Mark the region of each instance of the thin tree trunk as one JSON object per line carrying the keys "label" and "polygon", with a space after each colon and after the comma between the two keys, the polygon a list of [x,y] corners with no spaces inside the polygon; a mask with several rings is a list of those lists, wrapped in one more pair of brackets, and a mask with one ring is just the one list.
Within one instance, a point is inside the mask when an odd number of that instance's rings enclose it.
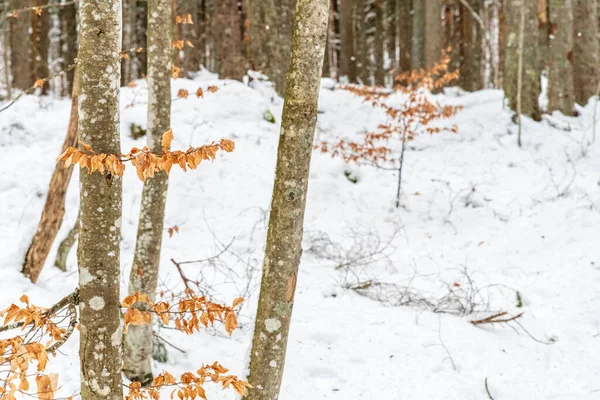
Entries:
{"label": "thin tree trunk", "polygon": [[[58,162],[56,166],[51,179],[46,201],[36,233],[26,254],[23,266],[23,274],[27,277],[35,284],[42,270],[52,245],[61,226],[65,211],[65,196],[72,175],[73,167],[64,168],[63,162]],[[65,151],[68,147],[73,147],[77,145],[78,104],[77,85],[75,85],[73,91],[72,97],[70,118],[67,133],[62,148],[61,153]]]}
{"label": "thin tree trunk", "polygon": [[538,100],[541,90],[540,73],[538,59],[538,47],[539,43],[538,34],[537,2],[526,0],[507,0],[505,4],[506,20],[506,44],[504,68],[503,87],[511,109],[516,112],[517,106],[519,52],[521,5],[524,4],[525,19],[523,52],[522,57],[523,72],[522,77],[522,113],[539,121],[541,117]]}
{"label": "thin tree trunk", "polygon": [[[63,61],[62,65],[63,69],[73,64],[77,56],[77,43],[78,39],[77,26],[77,4],[71,4],[60,8],[61,27],[63,31],[61,34],[61,52]],[[73,91],[75,76],[75,70],[73,69],[66,73],[67,82],[66,87],[68,93],[72,93]]]}
{"label": "thin tree trunk", "polygon": [[[10,26],[11,69],[13,80],[13,87],[22,90],[26,90],[33,85],[32,74],[31,44],[28,39],[31,26],[32,12],[22,12],[15,18],[10,18]],[[32,0],[13,0],[11,3],[13,9],[17,9],[32,6]]]}
{"label": "thin tree trunk", "polygon": [[292,43],[292,51],[283,113],[275,179],[259,301],[250,362],[249,381],[253,386],[247,398],[251,400],[278,398],[283,373],[288,336],[298,271],[302,250],[301,245],[312,148],[316,124],[320,77],[326,43],[329,0],[298,0],[296,21]]}
{"label": "thin tree trunk", "polygon": [[[169,77],[171,69],[171,39],[170,32],[172,32],[171,0],[148,0],[148,85],[147,146],[155,153],[161,153],[161,137],[170,128],[171,85]],[[158,277],[168,179],[166,173],[161,172],[146,180],[143,189],[135,252],[130,279],[129,294],[137,292],[145,294],[153,301],[155,297]],[[143,385],[150,384],[153,378],[151,363],[153,337],[151,324],[131,326],[125,338],[124,373],[130,380],[138,381]]]}
{"label": "thin tree trunk", "polygon": [[441,0],[427,0],[425,4],[425,66],[428,68],[432,67],[435,63],[439,62],[441,57]]}
{"label": "thin tree trunk", "polygon": [[397,72],[398,65],[397,52],[398,23],[397,16],[397,0],[388,0],[385,2],[386,10],[386,22],[387,51],[390,61],[390,71]]}
{"label": "thin tree trunk", "polygon": [[[472,14],[471,10],[461,4],[460,7],[460,28],[462,40],[460,50],[461,56],[461,60],[459,84],[464,90],[471,91],[475,91],[483,89],[482,58],[482,29]],[[483,5],[483,0],[476,0],[470,3],[473,12],[480,14]]]}
{"label": "thin tree trunk", "polygon": [[[49,76],[48,60],[50,40],[49,36],[50,24],[49,17],[49,12],[46,10],[39,15],[35,12],[32,13],[32,29],[31,36],[33,57],[32,55],[32,82],[39,78],[44,78]],[[35,5],[39,7],[48,5],[48,0],[36,0]],[[49,82],[46,82],[42,88],[42,94],[47,94],[49,86]]]}
{"label": "thin tree trunk", "polygon": [[385,16],[384,11],[383,0],[374,0],[375,14],[375,32],[373,44],[374,48],[375,77],[375,84],[381,86],[385,86],[385,57],[384,26],[384,20]]}
{"label": "thin tree trunk", "polygon": [[10,77],[10,61],[9,63],[10,55],[10,24],[7,17],[10,7],[10,2],[4,0],[2,8],[3,17],[0,18],[0,35],[2,35],[3,53],[3,65],[4,79],[6,94],[6,98],[11,99],[12,97],[12,87]]}
{"label": "thin tree trunk", "polygon": [[398,9],[399,41],[400,53],[399,67],[401,72],[407,72],[411,70],[411,55],[412,29],[411,4],[411,0],[399,0]]}
{"label": "thin tree trunk", "polygon": [[[81,400],[123,400],[122,376],[122,331],[120,325],[120,249],[122,210],[122,178],[99,170],[90,175],[87,170],[80,170],[80,232],[78,248],[79,282]],[[119,114],[120,62],[121,40],[121,0],[80,0],[80,32],[77,76],[79,89],[79,120],[78,127],[80,140],[93,148],[96,153],[120,155]]]}
{"label": "thin tree trunk", "polygon": [[574,0],[574,35],[573,68],[575,99],[580,105],[585,105],[591,97],[595,95],[595,87],[600,77],[599,73],[600,65],[599,53],[598,26],[596,0]]}
{"label": "thin tree trunk", "polygon": [[[574,107],[575,99],[574,94],[573,71],[572,63],[573,61],[573,9],[571,0],[549,0],[550,18],[550,43],[549,47],[550,59],[550,65],[548,79],[548,113],[557,110],[566,115],[570,116],[574,114]],[[594,82],[588,82],[592,87]]]}
{"label": "thin tree trunk", "polygon": [[68,255],[77,239],[79,235],[79,230],[80,220],[78,215],[76,221],[65,238],[61,242],[59,246],[57,251],[57,255],[54,263],[55,267],[63,271],[67,271],[67,261]]}
{"label": "thin tree trunk", "polygon": [[[123,51],[128,51],[135,47],[136,13],[136,0],[123,0],[123,18],[122,41],[122,47]],[[134,63],[133,60],[135,53],[128,53],[126,58],[121,61],[121,85],[125,86],[134,79],[133,68]]]}
{"label": "thin tree trunk", "polygon": [[354,34],[354,29],[353,0],[342,0],[341,3],[340,17],[341,23],[341,49],[340,72],[341,76],[347,76],[349,82],[354,83],[357,77],[356,66],[357,57],[356,56]]}
{"label": "thin tree trunk", "polygon": [[413,10],[412,15],[412,39],[411,44],[412,48],[411,57],[412,69],[425,68],[425,0],[415,0],[412,5]]}
{"label": "thin tree trunk", "polygon": [[[220,0],[215,6],[215,16],[213,20],[213,27],[212,31],[218,44],[215,47],[215,56],[218,67],[217,70],[221,78],[225,78],[241,80],[247,69],[246,61],[243,54],[243,48],[242,33],[240,28],[242,24],[241,16],[237,6],[238,0]],[[188,48],[186,51],[186,58],[191,55]]]}

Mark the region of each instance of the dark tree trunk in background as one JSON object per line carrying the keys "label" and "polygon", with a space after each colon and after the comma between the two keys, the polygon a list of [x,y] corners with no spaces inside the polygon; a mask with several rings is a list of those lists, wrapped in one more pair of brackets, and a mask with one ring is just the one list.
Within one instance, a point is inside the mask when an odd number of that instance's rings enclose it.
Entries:
{"label": "dark tree trunk in background", "polygon": [[356,82],[357,72],[356,66],[357,60],[355,48],[354,31],[354,23],[353,6],[354,0],[341,0],[340,4],[341,46],[340,75],[347,76],[349,82]]}
{"label": "dark tree trunk in background", "polygon": [[[569,116],[574,114],[574,106],[575,102],[573,74],[573,13],[572,0],[549,0],[549,23],[550,35],[549,46],[550,64],[548,80],[548,113],[557,110]],[[593,82],[588,83],[593,85]]]}
{"label": "dark tree trunk in background", "polygon": [[595,95],[597,85],[600,78],[599,73],[600,63],[599,54],[598,25],[596,0],[573,0],[574,12],[574,45],[573,70],[575,99],[578,104],[585,105],[591,97]]}
{"label": "dark tree trunk in background", "polygon": [[[483,57],[482,52],[482,33],[480,25],[468,8],[461,4],[460,7],[460,31],[462,39],[460,49],[460,60],[461,58],[459,84],[464,90],[471,91],[475,91],[483,89],[484,85],[483,81],[482,66]],[[475,13],[480,14],[483,7],[483,0],[474,0],[469,3]]]}
{"label": "dark tree trunk in background", "polygon": [[396,75],[398,67],[397,51],[398,23],[397,4],[397,0],[388,0],[384,3],[386,7],[386,35],[387,51],[390,62],[390,70]]}
{"label": "dark tree trunk in background", "polygon": [[136,9],[135,40],[135,47],[143,50],[130,55],[133,59],[135,64],[132,79],[136,79],[145,77],[147,72],[147,41],[146,37],[147,25],[147,1],[138,1]]}
{"label": "dark tree trunk in background", "polygon": [[358,77],[363,84],[370,84],[370,57],[367,31],[369,26],[368,14],[366,11],[368,8],[368,0],[356,0],[355,7],[355,22],[357,29],[356,41],[357,63],[357,73]]}
{"label": "dark tree trunk in background", "polygon": [[[46,78],[49,74],[48,61],[50,40],[49,36],[50,24],[50,16],[48,11],[44,10],[39,16],[36,12],[31,12],[32,25],[31,28],[32,67],[32,72],[31,81],[34,82],[39,78]],[[35,0],[35,6],[39,7],[48,5],[48,0]],[[46,82],[42,88],[42,94],[47,94],[49,86],[49,82]]]}
{"label": "dark tree trunk in background", "polygon": [[[190,14],[192,18],[193,24],[182,24],[182,31],[183,39],[188,41],[194,46],[184,45],[184,56],[183,69],[189,78],[190,73],[199,71],[201,62],[200,57],[201,48],[199,44],[197,26],[198,4],[198,0],[188,0],[181,3],[181,14]],[[235,15],[239,18],[237,8],[237,1],[227,0],[222,0],[217,3],[222,8],[228,3],[229,7],[224,14],[230,13]],[[235,24],[231,20],[232,24],[228,27],[233,31],[239,36],[239,23]],[[232,47],[230,51],[235,51]],[[215,35],[220,32],[216,31]],[[232,57],[232,61],[236,58]]]}
{"label": "dark tree trunk in background", "polygon": [[381,86],[385,86],[385,46],[384,37],[385,29],[384,20],[385,16],[384,9],[383,0],[374,0],[375,14],[375,34],[373,42],[374,51],[375,73],[375,84]]}
{"label": "dark tree trunk in background", "polygon": [[442,46],[443,50],[451,49],[449,54],[451,61],[450,59],[449,71],[455,71],[460,68],[461,52],[460,54],[461,46],[461,41],[462,41],[460,29],[460,23],[459,0],[452,0],[447,2],[443,10],[444,16],[444,32]]}
{"label": "dark tree trunk in background", "polygon": [[[32,49],[29,32],[32,25],[32,12],[24,12],[19,14],[16,18],[10,17],[10,36],[11,58],[11,70],[13,79],[12,82],[14,87],[21,90],[26,90],[34,84],[32,66]],[[33,0],[12,0],[11,5],[12,9],[18,9],[33,6]]]}
{"label": "dark tree trunk in background", "polygon": [[[123,12],[122,16],[123,20],[122,31],[122,50],[127,51],[136,48],[136,19],[137,11],[136,0],[123,0]],[[121,85],[124,86],[136,78],[134,70],[134,60],[136,56],[136,52],[129,52],[126,57],[121,62]]]}
{"label": "dark tree trunk in background", "polygon": [[[237,79],[240,80],[247,71],[246,61],[243,54],[242,21],[237,5],[239,0],[220,0],[215,6],[215,15],[213,21],[212,30],[215,40],[215,55],[217,66],[217,71],[221,78]],[[186,48],[186,59],[191,53]]]}
{"label": "dark tree trunk in background", "polygon": [[522,104],[522,113],[538,121],[541,117],[538,99],[541,92],[540,72],[538,58],[539,34],[537,7],[537,2],[528,0],[505,0],[506,24],[506,43],[503,85],[505,95],[508,99],[510,108],[517,113],[519,62],[519,44],[522,6],[524,3],[524,16],[523,49],[522,60],[523,68],[521,94]]}
{"label": "dark tree trunk in background", "polygon": [[549,12],[549,0],[537,0],[537,5],[539,36],[539,46],[540,50],[538,59],[540,71],[547,71],[550,61],[549,53],[550,39]]}
{"label": "dark tree trunk in background", "polygon": [[[63,61],[62,67],[63,69],[73,64],[77,56],[77,43],[78,39],[77,28],[77,3],[60,8],[61,29],[64,31],[61,34],[61,53]],[[75,69],[72,69],[66,73],[66,89],[69,94],[73,92]]]}
{"label": "dark tree trunk in background", "polygon": [[411,0],[398,0],[398,19],[397,19],[399,27],[399,43],[400,51],[399,68],[400,72],[406,72],[411,70],[411,55],[412,29]]}
{"label": "dark tree trunk in background", "polygon": [[425,3],[425,65],[427,68],[431,67],[440,60],[441,54],[441,0],[427,0]]}
{"label": "dark tree trunk in background", "polygon": [[411,43],[412,47],[411,58],[412,69],[425,68],[425,1],[415,0],[412,5],[413,9],[412,16],[412,39]]}

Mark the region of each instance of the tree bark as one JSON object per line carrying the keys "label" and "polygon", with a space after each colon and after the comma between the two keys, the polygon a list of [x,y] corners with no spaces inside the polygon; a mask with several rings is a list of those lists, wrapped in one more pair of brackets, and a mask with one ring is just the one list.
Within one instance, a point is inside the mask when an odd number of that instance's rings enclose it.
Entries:
{"label": "tree bark", "polygon": [[398,9],[399,41],[400,53],[399,67],[401,72],[407,72],[411,70],[411,51],[412,33],[411,0],[399,0]]}
{"label": "tree bark", "polygon": [[253,386],[247,398],[251,400],[277,399],[281,384],[298,270],[302,251],[301,247],[311,154],[316,124],[320,78],[326,41],[329,0],[298,0],[296,21],[292,43],[292,50],[282,122],[273,195],[270,216],[258,309],[250,360],[249,381]]}
{"label": "tree bark", "polygon": [[356,81],[357,74],[356,69],[356,64],[357,60],[355,48],[354,33],[354,29],[353,0],[341,0],[340,18],[341,22],[341,49],[340,72],[341,76],[347,76],[348,81],[352,83]]}
{"label": "tree bark", "polygon": [[425,4],[425,66],[428,68],[432,67],[435,63],[439,62],[441,57],[441,0],[426,0]]}
{"label": "tree bark", "polygon": [[285,81],[289,64],[290,50],[290,41],[294,16],[294,6],[296,0],[247,0],[244,7],[247,12],[247,22],[249,26],[249,61],[254,70],[261,71],[270,77],[278,93],[283,96],[285,89]]}
{"label": "tree bark", "polygon": [[[123,0],[123,11],[122,48],[123,51],[128,51],[135,48],[136,15],[137,11],[136,0]],[[134,79],[134,61],[135,53],[127,53],[127,57],[121,61],[121,85],[125,86]]]}
{"label": "tree bark", "polygon": [[412,47],[411,57],[412,69],[425,68],[425,0],[415,0],[412,5],[413,10],[412,15],[412,34],[411,49]]}
{"label": "tree bark", "polygon": [[[48,10],[44,10],[39,16],[36,12],[32,12],[32,30],[31,34],[32,52],[32,74],[31,81],[34,83],[37,78],[45,78],[49,75],[48,60],[50,40],[49,36],[50,24],[50,18]],[[48,0],[35,0],[35,6],[48,6]],[[48,94],[49,82],[45,82],[42,88],[42,95]]]}
{"label": "tree bark", "polygon": [[520,23],[521,7],[524,1],[525,7],[525,21],[522,62],[523,66],[522,93],[522,113],[538,121],[541,117],[538,100],[541,90],[540,73],[538,59],[539,34],[537,12],[537,2],[526,0],[506,0],[504,5],[506,18],[506,40],[503,87],[511,109],[516,112],[517,108],[518,79]]}
{"label": "tree bark", "polygon": [[[51,179],[46,201],[38,227],[31,244],[26,254],[23,266],[23,274],[27,277],[35,284],[42,270],[52,245],[61,226],[65,211],[65,197],[72,174],[73,166],[65,168],[62,161],[57,163]],[[75,85],[73,90],[70,119],[66,136],[62,148],[61,153],[65,151],[68,147],[75,147],[77,144],[78,104],[77,85]]]}
{"label": "tree bark", "polygon": [[[549,40],[550,64],[548,80],[548,113],[557,110],[568,116],[574,115],[574,105],[575,101],[574,94],[573,69],[572,63],[573,59],[573,9],[571,0],[549,0],[549,7],[550,11],[549,26],[550,31]],[[593,85],[593,82],[588,83]]]}
{"label": "tree bark", "polygon": [[[32,12],[22,12],[16,17],[10,18],[10,37],[11,59],[11,69],[13,80],[13,87],[22,90],[26,90],[33,85],[32,75],[31,42],[26,39],[30,37],[29,32],[32,25]],[[13,0],[11,3],[12,9],[18,9],[33,6],[32,0]]]}
{"label": "tree bark", "polygon": [[[238,0],[220,0],[215,6],[215,16],[213,19],[213,34],[217,43],[215,47],[215,55],[218,68],[216,68],[221,78],[225,78],[241,80],[247,69],[246,61],[243,54],[242,21],[237,4]],[[186,58],[188,55],[189,49],[186,49]]]}
{"label": "tree bark", "polygon": [[374,0],[375,14],[375,32],[373,44],[374,49],[375,77],[375,84],[381,86],[385,86],[385,45],[384,38],[385,28],[384,21],[385,15],[384,11],[383,0]]}
{"label": "tree bark", "polygon": [[[484,86],[482,70],[482,31],[480,26],[471,12],[462,3],[460,6],[460,30],[462,39],[460,48],[461,60],[460,67],[459,84],[464,90],[471,91],[481,90]],[[480,14],[483,7],[483,0],[476,0],[469,3],[475,13]]]}
{"label": "tree bark", "polygon": [[599,74],[600,62],[599,56],[600,52],[598,36],[598,25],[596,0],[573,0],[574,12],[574,37],[573,68],[575,101],[581,105],[585,105],[591,97],[595,95],[595,89],[600,78]]}
{"label": "tree bark", "polygon": [[[120,247],[122,212],[122,178],[99,170],[90,175],[86,169],[80,171],[80,232],[78,248],[79,282],[81,391],[82,400],[123,400],[122,376],[122,331],[120,325]],[[78,127],[80,140],[93,148],[96,153],[120,155],[119,114],[120,62],[121,40],[121,0],[80,0],[80,36],[78,61],[79,113]]]}
{"label": "tree bark", "polygon": [[[171,0],[148,0],[148,88],[147,145],[153,153],[161,154],[161,137],[170,128],[171,84],[170,80],[172,55],[171,46],[172,21],[171,14]],[[153,301],[155,297],[158,276],[168,182],[167,173],[161,172],[145,181],[142,195],[136,245],[129,286],[129,295],[137,292],[145,294]],[[139,382],[143,385],[150,384],[153,378],[151,363],[153,337],[151,324],[131,326],[125,338],[124,373],[130,380]]]}
{"label": "tree bark", "polygon": [[[77,56],[78,37],[77,26],[77,5],[75,4],[65,6],[61,7],[59,13],[61,21],[61,28],[63,32],[61,34],[61,53],[63,61],[62,68],[66,68],[74,63]],[[72,93],[75,79],[75,70],[73,69],[66,73],[66,87],[67,93]]]}

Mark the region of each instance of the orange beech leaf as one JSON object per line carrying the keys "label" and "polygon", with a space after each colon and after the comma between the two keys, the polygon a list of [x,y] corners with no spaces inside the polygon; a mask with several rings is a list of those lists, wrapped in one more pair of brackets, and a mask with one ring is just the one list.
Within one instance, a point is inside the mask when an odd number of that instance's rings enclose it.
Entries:
{"label": "orange beech leaf", "polygon": [[170,151],[172,140],[173,142],[174,136],[172,130],[173,129],[170,129],[163,133],[161,141],[161,144],[163,152],[166,153]]}
{"label": "orange beech leaf", "polygon": [[204,97],[204,93],[202,88],[198,88],[196,92],[196,96],[199,97],[197,98]]}

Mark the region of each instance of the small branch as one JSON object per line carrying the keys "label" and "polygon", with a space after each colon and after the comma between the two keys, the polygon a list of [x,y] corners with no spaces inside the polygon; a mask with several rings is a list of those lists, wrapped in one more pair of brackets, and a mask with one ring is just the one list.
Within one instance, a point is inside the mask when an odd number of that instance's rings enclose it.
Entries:
{"label": "small branch", "polygon": [[191,290],[191,288],[189,286],[188,282],[190,282],[189,278],[186,277],[181,268],[180,263],[176,262],[173,258],[171,258],[171,262],[175,265],[178,270],[180,276],[187,290]]}
{"label": "small branch", "polygon": [[523,316],[524,312],[522,312],[519,314],[512,317],[506,318],[500,318],[509,314],[506,312],[501,312],[488,317],[483,319],[477,320],[472,320],[471,322],[472,324],[477,326],[478,325],[498,323],[503,323],[512,321],[517,319]]}
{"label": "small branch", "polygon": [[34,11],[51,8],[58,8],[73,5],[79,2],[78,0],[73,0],[73,1],[62,3],[52,3],[44,5],[27,7],[19,9],[11,10],[6,13],[6,17],[15,17],[15,13],[18,16],[19,13]]}
{"label": "small branch", "polygon": [[178,351],[184,354],[186,354],[186,351],[181,349],[165,339],[161,336],[156,333],[153,333],[154,337],[168,345]]}
{"label": "small branch", "polygon": [[488,379],[486,376],[485,381],[485,386],[486,392],[490,400],[494,400],[494,399],[491,394],[489,390],[488,383]]}

